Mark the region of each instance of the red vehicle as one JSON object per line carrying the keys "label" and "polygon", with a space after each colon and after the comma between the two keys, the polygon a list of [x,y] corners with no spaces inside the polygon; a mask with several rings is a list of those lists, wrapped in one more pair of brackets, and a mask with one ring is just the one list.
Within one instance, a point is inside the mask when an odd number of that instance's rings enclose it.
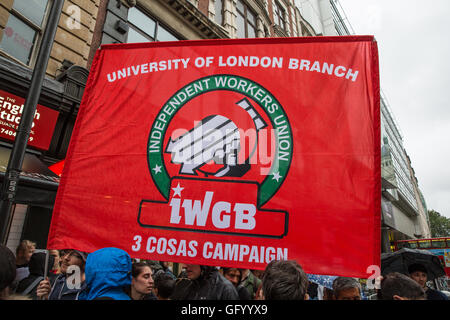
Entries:
{"label": "red vehicle", "polygon": [[428,250],[438,256],[441,261],[446,273],[448,283],[450,280],[450,237],[443,237],[441,238],[420,239],[408,240],[399,240],[394,243],[394,251],[397,251],[403,248],[419,249]]}

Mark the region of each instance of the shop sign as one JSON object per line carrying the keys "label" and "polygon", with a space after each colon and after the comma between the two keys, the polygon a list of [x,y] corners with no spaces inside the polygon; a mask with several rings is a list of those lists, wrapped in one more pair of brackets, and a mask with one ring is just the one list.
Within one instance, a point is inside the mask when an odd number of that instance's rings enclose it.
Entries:
{"label": "shop sign", "polygon": [[[0,137],[7,140],[14,141],[16,134],[24,109],[25,99],[2,90],[0,90]],[[44,106],[38,104],[35,112],[29,139],[28,141],[28,145],[42,150],[47,150],[50,144],[59,113],[59,112]]]}

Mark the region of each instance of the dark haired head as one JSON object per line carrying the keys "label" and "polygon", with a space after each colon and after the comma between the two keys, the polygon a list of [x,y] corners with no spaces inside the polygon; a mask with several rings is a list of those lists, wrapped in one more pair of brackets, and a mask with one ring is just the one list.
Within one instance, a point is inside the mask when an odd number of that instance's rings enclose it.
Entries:
{"label": "dark haired head", "polygon": [[221,269],[223,270],[223,274],[224,276],[228,274],[229,272],[233,270],[237,270],[239,273],[238,283],[240,283],[242,280],[242,270],[238,268],[234,268],[224,267]]}
{"label": "dark haired head", "polygon": [[380,293],[383,300],[407,299],[412,300],[422,300],[426,298],[425,291],[418,283],[407,276],[396,272],[389,274],[385,276],[381,282],[381,288]]}
{"label": "dark haired head", "polygon": [[308,279],[306,274],[300,265],[295,261],[273,260],[266,267],[262,281],[262,287],[264,298],[267,300],[305,300],[307,297]]}
{"label": "dark haired head", "polygon": [[144,268],[147,267],[151,268],[150,267],[147,263],[143,262],[134,262],[132,265],[132,277],[135,278],[136,278],[142,273]]}
{"label": "dark haired head", "polygon": [[176,284],[176,280],[162,270],[160,270],[155,274],[154,281],[154,286],[157,291],[158,296],[164,299],[168,299],[172,294],[174,291]]}
{"label": "dark haired head", "polygon": [[411,274],[417,271],[424,272],[422,273],[427,273],[427,269],[426,268],[423,264],[415,263],[416,264],[412,264],[408,267],[408,271],[410,275]]}

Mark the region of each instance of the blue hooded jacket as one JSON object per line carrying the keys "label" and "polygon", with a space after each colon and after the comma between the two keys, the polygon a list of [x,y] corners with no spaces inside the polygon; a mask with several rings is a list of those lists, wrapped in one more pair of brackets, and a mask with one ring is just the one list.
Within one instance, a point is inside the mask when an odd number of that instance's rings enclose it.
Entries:
{"label": "blue hooded jacket", "polygon": [[131,285],[131,274],[132,264],[131,259],[127,252],[117,248],[103,248],[88,255],[85,268],[85,274],[86,278],[87,290],[80,299],[87,300],[91,300],[102,297],[108,297],[117,300],[131,300],[131,298],[123,291]]}

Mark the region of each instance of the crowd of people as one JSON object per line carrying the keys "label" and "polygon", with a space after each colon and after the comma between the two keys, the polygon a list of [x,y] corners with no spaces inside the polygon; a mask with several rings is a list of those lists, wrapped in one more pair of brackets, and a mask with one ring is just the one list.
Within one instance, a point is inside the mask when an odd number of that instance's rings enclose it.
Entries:
{"label": "crowd of people", "polygon": [[[0,245],[0,300],[18,299],[33,300],[306,300],[310,299],[311,283],[303,269],[296,261],[274,260],[269,263],[264,270],[255,270],[235,268],[223,268],[191,264],[184,264],[181,273],[175,276],[167,262],[134,260],[123,250],[116,248],[103,248],[88,254],[77,250],[50,250],[49,254],[36,250],[36,244],[24,239],[17,249],[15,255],[7,246]],[[409,267],[409,275],[398,273],[390,273],[380,278],[380,287],[377,291],[377,300],[448,300],[446,295],[427,286],[427,270],[422,264],[414,264]],[[362,291],[360,282],[356,278],[338,277],[333,281],[332,288],[327,287],[320,300],[362,300]],[[48,265],[48,275],[44,273]]]}

